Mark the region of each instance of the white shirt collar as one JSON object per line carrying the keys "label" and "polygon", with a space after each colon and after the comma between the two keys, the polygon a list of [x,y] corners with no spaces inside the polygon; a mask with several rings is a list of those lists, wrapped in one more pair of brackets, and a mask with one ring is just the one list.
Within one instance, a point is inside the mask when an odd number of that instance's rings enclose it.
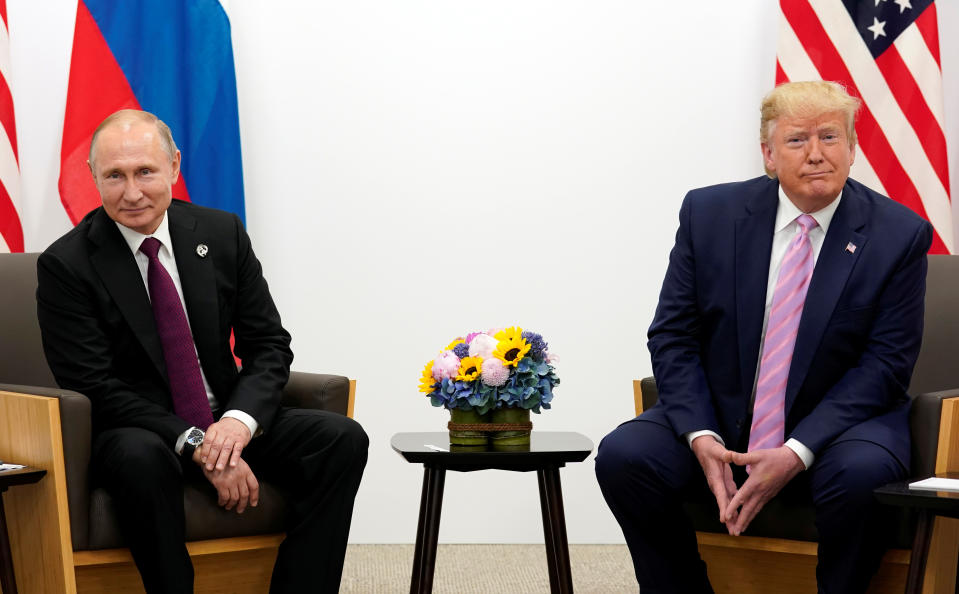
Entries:
{"label": "white shirt collar", "polygon": [[165,211],[157,229],[152,235],[146,235],[125,226],[117,222],[116,224],[133,254],[136,256],[143,241],[148,237],[153,237],[159,241],[167,250],[172,256],[172,243],[167,220]]}
{"label": "white shirt collar", "polygon": [[[777,233],[785,228],[803,213],[788,197],[780,184],[778,194],[779,198],[774,233]],[[825,234],[842,198],[842,190],[840,193],[830,204],[816,212],[810,213],[804,213],[810,215],[816,220],[819,226]]]}

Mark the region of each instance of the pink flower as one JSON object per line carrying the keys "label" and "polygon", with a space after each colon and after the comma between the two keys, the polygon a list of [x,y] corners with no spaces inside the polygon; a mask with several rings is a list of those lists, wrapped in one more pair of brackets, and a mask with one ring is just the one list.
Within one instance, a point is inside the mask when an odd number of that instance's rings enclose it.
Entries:
{"label": "pink flower", "polygon": [[485,385],[496,387],[503,386],[507,381],[509,374],[509,370],[499,359],[495,358],[483,359],[481,374],[481,380]]}
{"label": "pink flower", "polygon": [[435,358],[433,366],[433,378],[437,381],[448,378],[453,378],[457,375],[460,365],[460,361],[458,357],[450,351],[443,351]]}
{"label": "pink flower", "polygon": [[470,356],[481,356],[484,360],[492,358],[492,354],[497,346],[498,342],[495,338],[487,334],[480,334],[473,338],[468,351]]}
{"label": "pink flower", "polygon": [[479,335],[483,333],[480,332],[472,332],[466,335],[465,341],[467,344],[471,343],[474,338]]}

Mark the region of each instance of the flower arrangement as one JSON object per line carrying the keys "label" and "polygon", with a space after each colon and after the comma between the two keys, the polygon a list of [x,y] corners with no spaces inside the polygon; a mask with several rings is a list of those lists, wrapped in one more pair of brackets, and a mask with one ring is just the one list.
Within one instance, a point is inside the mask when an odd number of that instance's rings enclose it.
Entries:
{"label": "flower arrangement", "polygon": [[492,410],[503,408],[522,408],[539,414],[541,409],[549,409],[553,395],[552,390],[560,382],[551,363],[556,359],[548,351],[548,345],[541,335],[514,327],[480,332],[474,332],[454,340],[423,368],[419,390],[429,396],[432,405],[453,410],[471,410],[483,415]]}

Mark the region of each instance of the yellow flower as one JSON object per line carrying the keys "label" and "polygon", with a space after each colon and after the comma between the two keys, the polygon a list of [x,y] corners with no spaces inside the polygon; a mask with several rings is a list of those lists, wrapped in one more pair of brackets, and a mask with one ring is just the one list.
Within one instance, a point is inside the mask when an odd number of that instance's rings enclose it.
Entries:
{"label": "yellow flower", "polygon": [[522,360],[531,348],[530,344],[520,336],[508,336],[501,338],[499,337],[510,329],[500,332],[496,336],[500,341],[493,353],[494,357],[500,360],[506,366],[517,366],[520,360]]}
{"label": "yellow flower", "polygon": [[472,381],[476,379],[480,376],[483,359],[477,356],[478,357],[466,357],[461,360],[461,364],[457,376],[454,378],[459,381]]}
{"label": "yellow flower", "polygon": [[444,350],[448,351],[453,349],[456,345],[461,343],[465,343],[465,339],[460,337],[453,340]]}
{"label": "yellow flower", "polygon": [[419,391],[427,394],[433,392],[435,381],[432,375],[433,360],[431,360],[426,365],[423,370],[420,382]]}
{"label": "yellow flower", "polygon": [[498,331],[493,337],[499,341],[502,341],[512,339],[522,339],[522,328],[518,327],[509,327]]}

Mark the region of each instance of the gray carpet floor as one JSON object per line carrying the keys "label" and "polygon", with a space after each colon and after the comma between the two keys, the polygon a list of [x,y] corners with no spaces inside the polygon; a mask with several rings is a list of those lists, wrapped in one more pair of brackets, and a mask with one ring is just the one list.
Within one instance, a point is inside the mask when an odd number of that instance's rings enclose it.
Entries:
{"label": "gray carpet floor", "polygon": [[[529,594],[549,593],[549,583],[544,545],[462,545],[446,544],[438,547],[433,589],[434,594]],[[349,545],[340,592],[347,593],[380,594],[409,592],[413,555],[413,545]],[[627,548],[623,545],[569,545],[574,590],[579,594],[606,594],[638,592]]]}

